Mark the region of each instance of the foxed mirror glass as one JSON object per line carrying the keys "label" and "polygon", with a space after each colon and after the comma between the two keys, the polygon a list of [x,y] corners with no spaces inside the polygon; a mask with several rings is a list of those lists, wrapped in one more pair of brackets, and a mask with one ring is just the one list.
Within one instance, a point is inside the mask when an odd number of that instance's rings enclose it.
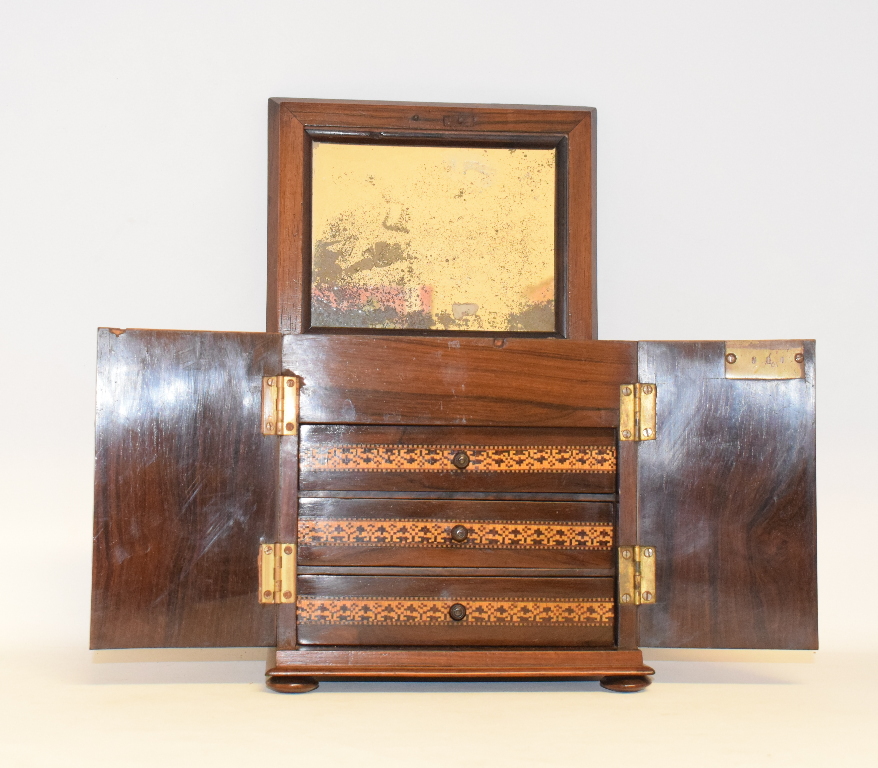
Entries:
{"label": "foxed mirror glass", "polygon": [[311,326],[317,328],[355,328],[412,330],[552,333],[557,330],[556,219],[556,150],[552,148],[344,143],[313,141],[311,161]]}

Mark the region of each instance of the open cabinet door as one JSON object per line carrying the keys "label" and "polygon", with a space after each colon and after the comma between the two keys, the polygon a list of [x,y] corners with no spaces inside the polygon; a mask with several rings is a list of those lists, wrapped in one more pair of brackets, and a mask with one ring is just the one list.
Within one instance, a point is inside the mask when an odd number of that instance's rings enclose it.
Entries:
{"label": "open cabinet door", "polygon": [[[639,382],[657,384],[657,438],[638,445],[639,543],[657,548],[656,604],[639,608],[639,643],[646,647],[812,649],[817,647],[814,342],[766,342],[766,347],[802,350],[805,377],[789,379],[726,378],[726,342],[640,342],[638,354]],[[752,360],[748,353],[736,372]]]}
{"label": "open cabinet door", "polygon": [[265,334],[100,329],[98,335],[95,503],[91,648],[274,646],[276,634],[275,607],[258,603],[257,551],[261,541],[273,541],[275,530],[279,439],[260,433],[262,377],[280,373],[281,336]]}

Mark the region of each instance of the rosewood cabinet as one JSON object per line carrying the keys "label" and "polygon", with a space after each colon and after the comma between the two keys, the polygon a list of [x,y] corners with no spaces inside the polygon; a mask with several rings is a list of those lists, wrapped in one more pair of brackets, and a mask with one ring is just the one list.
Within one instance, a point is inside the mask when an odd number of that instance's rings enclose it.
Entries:
{"label": "rosewood cabinet", "polygon": [[[369,678],[602,677],[607,688],[637,689],[649,679],[638,646],[733,648],[815,648],[814,348],[811,342],[773,342],[765,348],[803,350],[800,379],[727,378],[727,343],[468,339],[311,336],[101,329],[99,337],[93,647],[275,646],[278,654],[268,685],[278,690],[305,690],[320,679]],[[298,413],[290,435],[264,435],[263,379],[297,376]],[[655,388],[654,440],[623,440],[625,391],[638,382]],[[647,576],[645,551],[654,558],[654,587],[624,581],[628,570]],[[267,600],[257,560],[272,549]]]}
{"label": "rosewood cabinet", "polygon": [[[92,648],[262,646],[277,648],[267,685],[282,692],[310,691],[323,679],[599,678],[610,690],[635,691],[650,683],[639,647],[804,649],[817,646],[816,582],[814,344],[810,342],[596,342],[593,303],[593,110],[273,100],[271,107],[269,322],[270,334],[103,329],[99,331]],[[528,249],[554,242],[536,267],[524,257],[515,279],[543,281],[510,297],[467,281],[465,259],[450,287],[475,301],[457,301],[417,253],[438,243],[409,236],[419,215],[432,222],[446,188],[496,214],[482,177],[500,179],[503,201],[544,184],[541,203],[505,214],[536,225]],[[365,176],[369,186],[349,193],[373,217],[360,226],[387,233],[364,249],[351,225],[363,212],[331,207],[351,191],[337,186],[363,158],[346,146],[364,148],[460,147],[479,156],[414,153],[419,179],[436,171],[423,213],[393,203],[393,184],[413,184],[405,171]],[[389,207],[370,210],[373,180]],[[465,221],[471,210],[454,203],[448,221]],[[478,226],[454,241],[463,252]]]}

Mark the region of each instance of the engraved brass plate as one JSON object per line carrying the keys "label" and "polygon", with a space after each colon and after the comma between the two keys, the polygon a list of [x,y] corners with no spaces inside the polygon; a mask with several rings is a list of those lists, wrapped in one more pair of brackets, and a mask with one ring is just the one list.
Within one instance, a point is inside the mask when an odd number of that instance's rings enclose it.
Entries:
{"label": "engraved brass plate", "polygon": [[804,348],[800,342],[758,341],[727,341],[725,347],[725,379],[755,379],[778,380],[800,379],[805,377],[804,362]]}
{"label": "engraved brass plate", "polygon": [[311,205],[311,323],[312,327],[521,332],[555,332],[556,153],[554,149],[357,144],[316,141],[312,144]]}

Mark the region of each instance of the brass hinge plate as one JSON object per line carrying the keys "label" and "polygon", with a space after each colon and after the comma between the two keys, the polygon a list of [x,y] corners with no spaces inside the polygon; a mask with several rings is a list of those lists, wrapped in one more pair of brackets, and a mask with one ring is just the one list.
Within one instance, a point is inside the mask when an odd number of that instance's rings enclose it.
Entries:
{"label": "brass hinge plate", "polygon": [[804,347],[800,344],[796,346],[788,342],[766,341],[727,341],[725,345],[725,379],[749,379],[780,380],[801,379],[805,377],[804,363],[805,359]]}
{"label": "brass hinge plate", "polygon": [[618,551],[618,599],[620,604],[628,604],[641,605],[654,604],[656,600],[656,551],[654,547],[644,546],[621,546]]}
{"label": "brass hinge plate", "polygon": [[263,378],[262,393],[262,435],[296,435],[298,424],[298,411],[299,379],[295,376],[273,376]]}
{"label": "brass hinge plate", "polygon": [[258,564],[260,588],[259,595],[259,602],[265,604],[291,604],[296,602],[296,545],[292,543],[262,543],[259,549]]}
{"label": "brass hinge plate", "polygon": [[643,441],[656,439],[656,414],[657,388],[655,384],[645,384],[636,383],[621,385],[620,390],[620,439],[624,441]]}

